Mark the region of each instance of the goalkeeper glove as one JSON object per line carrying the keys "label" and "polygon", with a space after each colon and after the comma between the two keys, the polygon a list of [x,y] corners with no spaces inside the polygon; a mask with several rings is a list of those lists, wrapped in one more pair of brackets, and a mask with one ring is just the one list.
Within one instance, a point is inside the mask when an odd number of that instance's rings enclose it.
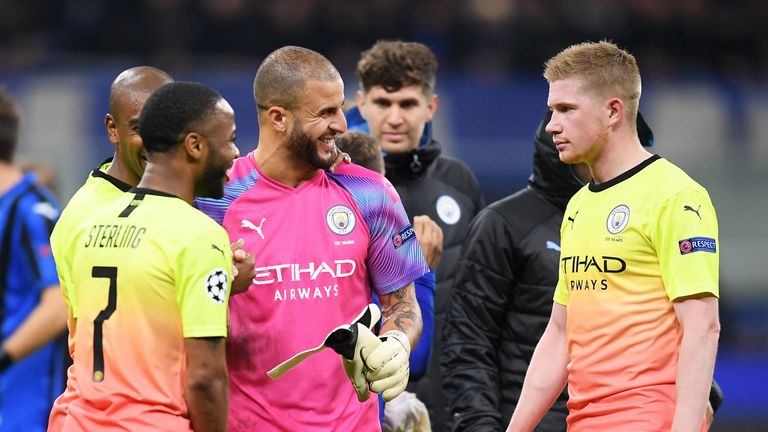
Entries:
{"label": "goalkeeper glove", "polygon": [[341,357],[342,365],[346,374],[350,379],[360,402],[366,401],[370,397],[370,392],[365,374],[367,370],[362,357],[362,351],[371,351],[383,343],[382,341],[372,333],[368,327],[360,323],[350,326],[349,331],[336,331],[332,333],[326,341],[326,345],[336,351]]}
{"label": "goalkeeper glove", "polygon": [[371,350],[367,345],[362,348],[362,359],[367,369],[366,378],[370,385],[371,391],[382,394],[383,399],[387,402],[392,400],[404,390],[408,383],[409,371],[410,342],[403,332],[396,330],[392,330],[379,337],[383,343]]}
{"label": "goalkeeper glove", "polygon": [[326,340],[326,346],[330,347],[340,355],[343,368],[350,380],[360,402],[366,401],[369,397],[370,393],[365,375],[366,369],[361,357],[362,347],[369,351],[382,343],[371,331],[379,320],[381,315],[380,310],[377,305],[370,303],[350,325],[350,333],[342,332],[333,332]]}
{"label": "goalkeeper glove", "polygon": [[341,355],[342,366],[352,383],[360,402],[366,401],[370,394],[365,376],[365,367],[361,357],[361,349],[364,348],[370,352],[382,343],[370,330],[379,321],[381,314],[379,308],[374,304],[370,304],[349,324],[338,327],[329,333],[321,345],[301,352],[273,368],[267,374],[274,380],[278,379],[284,374],[310,356],[321,351],[328,346]]}

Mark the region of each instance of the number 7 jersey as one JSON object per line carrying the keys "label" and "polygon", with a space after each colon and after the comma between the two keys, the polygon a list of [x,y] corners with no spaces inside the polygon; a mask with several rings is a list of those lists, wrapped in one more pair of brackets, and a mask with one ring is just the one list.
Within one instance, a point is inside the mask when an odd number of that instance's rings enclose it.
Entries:
{"label": "number 7 jersey", "polygon": [[74,369],[79,397],[69,404],[63,430],[191,430],[184,394],[187,364],[184,338],[225,337],[227,333],[227,306],[231,277],[231,250],[226,232],[212,220],[179,198],[156,191],[136,188],[108,205],[79,227],[68,247],[73,259],[71,301],[78,311],[74,344]]}

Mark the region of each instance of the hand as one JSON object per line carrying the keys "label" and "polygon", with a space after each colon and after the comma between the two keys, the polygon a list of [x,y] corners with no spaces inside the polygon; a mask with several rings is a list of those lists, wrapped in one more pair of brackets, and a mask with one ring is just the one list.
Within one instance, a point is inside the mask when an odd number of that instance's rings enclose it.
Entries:
{"label": "hand", "polygon": [[333,163],[329,170],[329,171],[333,172],[341,163],[351,163],[351,157],[346,153],[341,151],[338,147],[334,146],[334,150],[335,158]]}
{"label": "hand", "polygon": [[382,343],[380,339],[373,334],[368,327],[358,323],[353,325],[353,333],[356,333],[356,341],[353,354],[351,359],[346,357],[345,355],[341,355],[342,365],[346,374],[351,382],[360,402],[366,401],[370,395],[369,385],[365,375],[366,369],[361,353],[365,351],[372,351]]}
{"label": "hand", "polygon": [[233,279],[231,291],[231,295],[235,295],[247,291],[251,284],[256,274],[255,267],[255,256],[251,253],[246,252],[243,248],[244,244],[244,240],[241,239],[231,244],[233,259]]}
{"label": "hand", "polygon": [[368,352],[372,351],[383,342],[370,331],[379,321],[381,315],[379,307],[374,304],[369,304],[352,322],[347,331],[343,329],[337,329],[330,333],[326,339],[324,344],[340,354],[342,365],[346,374],[351,381],[360,402],[366,401],[371,395],[365,375],[366,369],[361,354],[364,350]]}
{"label": "hand", "polygon": [[415,216],[413,225],[417,238],[425,259],[430,268],[436,269],[440,261],[443,250],[443,233],[439,225],[426,215]]}
{"label": "hand", "polygon": [[392,330],[379,337],[383,343],[371,350],[363,347],[361,351],[362,359],[368,371],[365,375],[371,391],[382,394],[384,401],[390,401],[400,394],[407,386],[409,374],[409,367],[410,343],[407,337],[402,331]]}

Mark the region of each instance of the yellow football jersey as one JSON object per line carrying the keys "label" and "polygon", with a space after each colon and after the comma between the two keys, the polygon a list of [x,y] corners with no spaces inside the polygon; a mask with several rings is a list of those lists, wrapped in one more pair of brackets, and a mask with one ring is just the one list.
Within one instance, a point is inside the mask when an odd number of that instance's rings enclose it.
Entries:
{"label": "yellow football jersey", "polygon": [[718,226],[715,211],[706,190],[673,164],[657,156],[653,156],[633,169],[606,183],[585,185],[569,202],[561,229],[561,253],[558,283],[553,300],[567,307],[567,334],[569,353],[569,425],[587,430],[668,430],[673,416],[678,352],[682,331],[677,321],[672,302],[682,297],[705,293],[717,296],[719,271]]}
{"label": "yellow football jersey", "polygon": [[[189,422],[184,395],[186,360],[184,338],[223,337],[227,335],[227,307],[231,281],[232,255],[226,231],[210,218],[177,197],[153,190],[136,188],[107,205],[77,229],[66,253],[72,258],[70,301],[78,312],[74,342],[74,360],[73,373],[78,384],[78,398],[69,402],[67,420],[88,430],[105,430],[116,423],[131,431],[151,427],[167,430],[189,430]],[[104,410],[108,405],[110,414],[106,417]]]}
{"label": "yellow football jersey", "polygon": [[[103,163],[99,168],[92,171],[85,183],[72,197],[62,212],[58,221],[55,226],[50,239],[52,251],[55,260],[60,282],[60,288],[65,299],[69,298],[71,281],[71,256],[63,252],[68,249],[67,243],[71,241],[71,237],[80,224],[104,206],[112,202],[131,188],[131,186],[105,173],[111,164],[111,158]],[[77,309],[70,309],[70,317],[77,318]]]}

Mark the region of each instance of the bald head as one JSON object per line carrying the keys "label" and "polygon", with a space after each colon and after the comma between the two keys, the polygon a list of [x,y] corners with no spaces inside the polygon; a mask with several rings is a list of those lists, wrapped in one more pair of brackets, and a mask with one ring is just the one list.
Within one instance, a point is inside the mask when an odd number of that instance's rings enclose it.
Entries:
{"label": "bald head", "polygon": [[273,106],[280,106],[289,110],[293,110],[298,106],[302,91],[307,81],[329,82],[340,80],[340,75],[338,71],[326,57],[312,50],[295,46],[285,46],[269,54],[259,67],[254,82],[254,97],[259,113]]}
{"label": "bald head", "polygon": [[154,67],[148,66],[140,66],[125,70],[118,75],[113,82],[110,88],[109,109],[113,116],[119,116],[119,105],[123,98],[139,95],[146,97],[160,87],[166,84],[174,81],[170,75],[163,71]]}

